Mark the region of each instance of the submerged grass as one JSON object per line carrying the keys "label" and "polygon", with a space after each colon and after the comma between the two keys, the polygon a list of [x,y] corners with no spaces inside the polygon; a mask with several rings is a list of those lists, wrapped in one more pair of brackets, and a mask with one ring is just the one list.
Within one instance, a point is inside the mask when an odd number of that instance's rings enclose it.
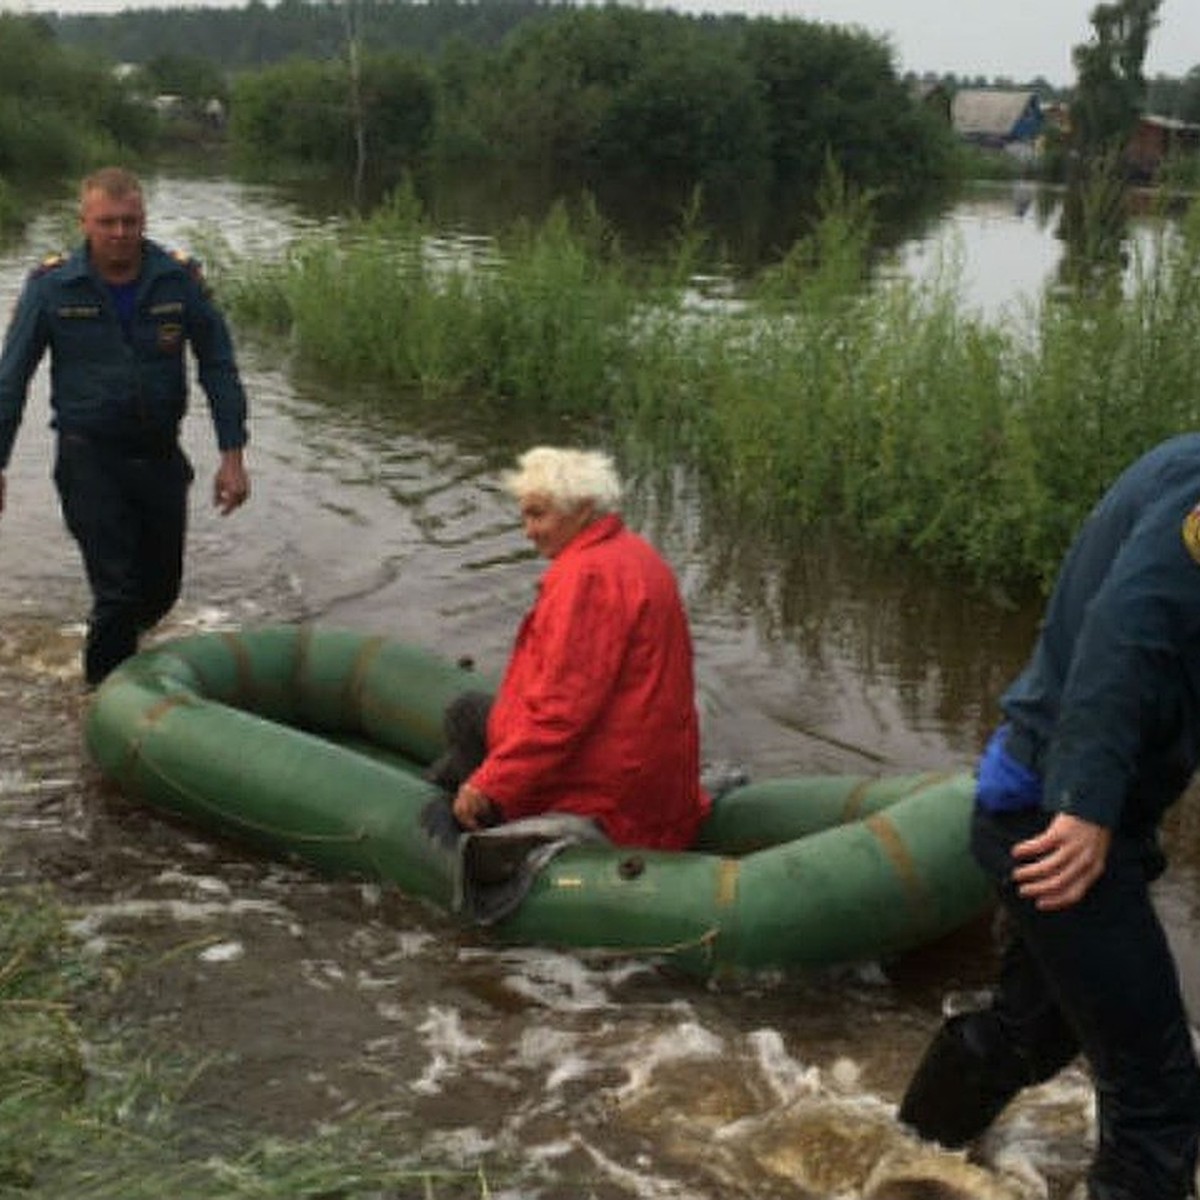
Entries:
{"label": "submerged grass", "polygon": [[636,270],[592,212],[572,221],[559,209],[539,228],[521,228],[474,254],[438,246],[410,194],[402,193],[375,216],[337,233],[304,239],[281,263],[246,275],[233,266],[225,291],[239,320],[289,333],[299,356],[344,378],[380,381],[403,393],[488,400],[543,413],[592,413],[607,421],[621,450],[695,469],[722,504],[761,524],[792,528],[833,521],[888,549],[901,549],[980,581],[1047,584],[1072,532],[1101,491],[1128,461],[1161,438],[1195,426],[1200,402],[1200,213],[1163,229],[1152,251],[1132,265],[1125,284],[1075,294],[1049,290],[1022,313],[991,323],[968,307],[953,269],[927,283],[868,283],[869,204],[832,186],[814,231],[733,301],[697,308],[682,283],[697,261],[695,237],[684,236],[676,260]]}
{"label": "submerged grass", "polygon": [[644,294],[632,285],[609,232],[592,210],[572,221],[561,206],[538,228],[519,226],[500,245],[445,242],[435,238],[411,192],[403,188],[367,219],[301,241],[281,260],[244,277],[235,271],[222,287],[229,308],[244,322],[270,332],[287,332],[301,357],[346,380],[378,382],[427,396],[460,397],[483,396],[565,412],[594,413],[607,405],[612,373],[621,363],[625,330]]}
{"label": "submerged grass", "polygon": [[0,894],[0,1182],[0,1196],[36,1200],[161,1200],[165,1196],[200,1200],[482,1200],[493,1195],[484,1170],[434,1169],[420,1165],[390,1144],[388,1132],[368,1116],[351,1117],[313,1138],[295,1141],[237,1131],[198,1130],[196,1113],[185,1109],[187,1090],[203,1063],[149,1061],[113,1031],[76,1022],[94,988],[115,986],[111,973],[102,975],[67,931],[66,914],[47,889],[24,889]]}

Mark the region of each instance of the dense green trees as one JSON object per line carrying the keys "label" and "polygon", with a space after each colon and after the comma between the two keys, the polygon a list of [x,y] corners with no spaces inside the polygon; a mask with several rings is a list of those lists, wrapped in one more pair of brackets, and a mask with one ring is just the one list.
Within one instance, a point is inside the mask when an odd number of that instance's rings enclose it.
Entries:
{"label": "dense green trees", "polygon": [[[298,60],[237,77],[233,88],[231,127],[237,153],[260,164],[279,164],[346,173],[356,165],[356,106],[352,101],[351,78],[345,62]],[[395,177],[421,157],[432,124],[435,89],[431,74],[424,65],[398,55],[364,57],[361,73],[360,90],[362,130],[368,159],[376,175]]]}
{"label": "dense green trees", "polygon": [[163,53],[151,57],[132,78],[135,86],[148,95],[173,94],[200,105],[212,98],[228,99],[229,86],[226,74],[218,63],[190,54]]}
{"label": "dense green trees", "polygon": [[205,7],[198,1],[194,7],[131,9],[114,14],[73,14],[51,18],[49,23],[63,44],[83,47],[119,62],[143,63],[162,54],[195,55],[236,71],[258,68],[296,58],[324,60],[337,57],[343,49],[345,10],[352,3],[364,45],[379,53],[400,52],[435,58],[450,40],[462,38],[478,46],[495,47],[512,28],[552,12],[555,6],[542,0],[431,0],[417,4],[406,0],[281,0],[277,3],[249,0],[240,6]]}
{"label": "dense green trees", "polygon": [[1093,40],[1074,49],[1073,57],[1078,77],[1071,108],[1074,146],[1082,160],[1091,161],[1119,151],[1124,147],[1143,107],[1147,88],[1142,68],[1162,0],[1116,0],[1097,5],[1090,17],[1094,32]]}
{"label": "dense green trees", "polygon": [[[268,169],[339,176],[380,196],[407,174],[446,165],[471,171],[499,163],[543,180],[560,195],[610,184],[628,190],[653,179],[662,212],[672,211],[698,188],[724,210],[763,211],[784,187],[789,210],[798,213],[831,161],[856,188],[911,203],[940,190],[953,173],[953,142],[948,127],[913,102],[883,42],[864,33],[798,21],[692,16],[611,4],[581,7],[524,0],[406,2],[402,0],[250,0],[242,9],[182,9],[75,18],[6,17],[0,45],[0,171],[10,181],[18,174],[72,174],[88,163],[150,148],[161,126],[147,99],[160,92],[183,95],[200,140],[214,132],[201,118],[209,97],[228,98],[232,147],[242,160]],[[136,71],[116,74],[129,35],[145,32]],[[93,35],[87,53],[63,43],[82,29]],[[170,130],[177,139],[187,132],[178,119]]]}
{"label": "dense green trees", "polygon": [[105,66],[58,45],[47,22],[27,17],[0,13],[0,180],[18,184],[73,173],[102,158],[147,146],[153,131],[153,116],[136,103]]}
{"label": "dense green trees", "polygon": [[1147,84],[1147,111],[1160,115],[1194,123],[1200,123],[1200,65],[1181,79],[1158,75]]}
{"label": "dense green trees", "polygon": [[890,53],[882,42],[845,28],[800,22],[756,21],[747,26],[743,53],[765,98],[773,171],[778,180],[814,187],[823,178],[829,158],[833,158],[843,178],[855,185],[877,189],[920,190],[933,178],[943,178],[950,172],[954,145],[947,126],[939,124],[930,112],[918,106],[894,72]]}
{"label": "dense green trees", "polygon": [[506,41],[490,71],[477,74],[459,98],[465,111],[457,121],[475,126],[492,156],[505,160],[565,168],[630,173],[654,170],[698,180],[757,169],[767,149],[768,130],[753,74],[728,37],[718,38],[702,24],[667,14],[612,7],[560,11],[553,17],[521,27]]}
{"label": "dense green trees", "polygon": [[831,156],[850,182],[874,188],[918,188],[947,175],[952,154],[949,131],[916,105],[894,71],[889,51],[881,42],[861,33],[797,21],[724,19],[701,21],[673,14],[612,6],[559,12],[515,31],[504,45],[492,70],[475,76],[458,94],[457,126],[473,125],[497,157],[607,172],[652,171],[706,182],[747,176],[815,187]]}
{"label": "dense green trees", "polygon": [[[376,186],[390,187],[404,171],[432,162],[461,165],[500,163],[592,181],[652,177],[661,184],[727,188],[776,184],[795,190],[814,189],[831,160],[850,184],[889,197],[913,199],[942,185],[953,174],[954,144],[947,126],[917,104],[896,74],[886,45],[863,33],[796,21],[704,19],[611,5],[556,9],[516,28],[494,52],[458,40],[434,64],[395,55],[364,59],[367,170]],[[238,76],[232,93],[233,135],[238,152],[247,160],[344,169],[354,149],[351,69],[343,55],[320,62],[296,60]]]}
{"label": "dense green trees", "polygon": [[1072,122],[1067,192],[1058,231],[1066,249],[1058,271],[1066,283],[1084,287],[1119,287],[1127,234],[1126,191],[1135,166],[1129,162],[1126,146],[1144,108],[1147,86],[1142,68],[1162,0],[1118,0],[1097,5],[1090,16],[1094,38],[1073,50],[1078,79],[1071,106]]}

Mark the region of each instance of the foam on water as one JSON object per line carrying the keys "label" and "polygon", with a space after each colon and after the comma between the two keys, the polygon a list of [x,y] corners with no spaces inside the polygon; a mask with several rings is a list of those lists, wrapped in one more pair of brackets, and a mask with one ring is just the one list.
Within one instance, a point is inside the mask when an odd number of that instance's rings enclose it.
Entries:
{"label": "foam on water", "polygon": [[618,1163],[593,1144],[581,1139],[580,1144],[603,1174],[639,1200],[706,1200],[702,1194],[685,1187],[673,1180],[664,1179],[654,1171],[655,1165],[648,1158],[638,1165],[644,1165],[645,1171]]}
{"label": "foam on water", "polygon": [[463,1029],[461,1015],[457,1010],[438,1006],[430,1006],[426,1018],[417,1028],[424,1037],[424,1043],[431,1056],[422,1076],[409,1085],[413,1091],[429,1094],[441,1091],[443,1079],[456,1076],[465,1068],[471,1068],[479,1054],[488,1048],[488,1043],[482,1039],[468,1034]]}
{"label": "foam on water", "polygon": [[[998,1129],[984,1164],[918,1142],[895,1122],[894,1105],[862,1088],[861,1063],[842,1055],[824,1068],[795,1059],[781,1030],[762,1026],[731,1038],[717,1032],[685,1002],[616,1003],[607,974],[541,951],[518,956],[532,978],[522,985],[513,973],[514,957],[504,950],[505,986],[525,997],[542,997],[541,1011],[513,1026],[492,1009],[429,1004],[419,1018],[396,997],[392,1016],[402,1028],[416,1028],[424,1057],[406,1085],[410,1093],[450,1104],[466,1089],[504,1097],[494,1105],[494,1126],[469,1122],[432,1132],[424,1147],[467,1160],[491,1150],[517,1149],[532,1173],[558,1179],[558,1186],[585,1171],[632,1197],[710,1200],[714,1196],[787,1195],[868,1200],[920,1182],[929,1196],[973,1200],[1046,1200],[1048,1192],[1035,1138],[1045,1134],[1044,1107],[1065,1105],[1074,1115],[1067,1122],[1077,1136],[1081,1077],[1021,1099],[1025,1116]],[[404,1034],[372,1048],[381,1055],[396,1054]],[[620,1145],[653,1145],[654,1155],[617,1153]],[[532,1142],[534,1130],[549,1136]]]}
{"label": "foam on water", "polygon": [[787,1053],[782,1035],[775,1029],[762,1029],[751,1032],[748,1039],[756,1060],[756,1066],[780,1103],[788,1103],[804,1095],[812,1095],[820,1088],[821,1073],[816,1067],[804,1067]]}
{"label": "foam on water", "polygon": [[244,899],[234,899],[227,903],[211,902],[192,902],[176,899],[132,899],[88,906],[82,917],[70,924],[70,931],[82,940],[89,940],[110,922],[163,920],[182,923],[207,922],[219,917],[263,916],[285,916],[285,909],[271,901]]}
{"label": "foam on water", "polygon": [[231,896],[232,890],[228,882],[212,875],[194,875],[176,868],[168,868],[157,875],[154,880],[156,884],[190,889],[205,894],[227,898]]}
{"label": "foam on water", "polygon": [[656,1073],[663,1065],[687,1061],[712,1061],[722,1058],[725,1047],[723,1041],[692,1021],[685,1021],[674,1029],[655,1035],[648,1044],[640,1045],[627,1066],[627,1082],[613,1093],[619,1103],[645,1091]]}
{"label": "foam on water", "polygon": [[78,782],[75,778],[63,777],[33,778],[20,769],[0,769],[0,797],[10,794],[25,796],[44,793],[56,793],[77,786]]}
{"label": "foam on water", "polygon": [[[500,966],[508,968],[504,976],[504,986],[513,993],[548,1009],[561,1012],[584,1012],[604,1009],[614,1004],[608,989],[650,969],[646,964],[626,961],[600,968],[590,966],[580,957],[534,948],[517,948],[499,952],[485,952]],[[462,956],[466,961],[480,952],[466,949]]]}
{"label": "foam on water", "polygon": [[203,962],[217,964],[234,962],[243,957],[245,952],[245,946],[239,941],[226,941],[209,946],[200,952],[199,957]]}

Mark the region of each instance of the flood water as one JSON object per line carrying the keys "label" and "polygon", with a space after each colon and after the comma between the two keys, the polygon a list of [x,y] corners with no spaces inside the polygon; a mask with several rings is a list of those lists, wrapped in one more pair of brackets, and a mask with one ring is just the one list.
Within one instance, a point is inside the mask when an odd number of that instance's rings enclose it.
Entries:
{"label": "flood water", "polygon": [[[188,1095],[195,1138],[232,1124],[301,1137],[358,1110],[383,1115],[411,1162],[487,1172],[493,1195],[517,1199],[886,1196],[883,1181],[910,1173],[956,1181],[965,1196],[1064,1197],[1081,1176],[1093,1127],[1089,1086],[1077,1068],[1018,1100],[989,1137],[979,1169],[909,1141],[894,1122],[894,1106],[949,993],[979,987],[989,976],[987,929],[976,929],[897,964],[866,964],[801,979],[761,978],[707,984],[670,977],[646,962],[600,961],[538,949],[501,949],[405,896],[272,863],[161,821],[101,787],[82,756],[78,654],[87,593],[50,484],[45,372],[38,375],[10,471],[0,534],[0,820],[3,882],[50,880],[78,910],[80,931],[98,956],[133,951],[141,965],[115,1016],[136,1023],[151,1050],[208,1057]],[[293,374],[280,352],[239,339],[252,410],[251,503],[225,520],[207,506],[215,452],[199,396],[184,436],[198,470],[185,592],[163,633],[294,620],[387,633],[499,671],[542,566],[529,555],[496,472],[532,441],[578,436],[576,430],[480,423],[478,413],[413,405]],[[782,553],[705,511],[683,480],[669,508],[634,483],[626,516],[660,546],[677,570],[692,619],[705,756],[744,762],[755,776],[967,767],[995,716],[994,699],[1025,656],[1037,609],[968,590],[848,544],[815,537]],[[274,194],[227,181],[162,178],[148,192],[153,236],[191,247],[210,226],[250,253],[271,254],[304,219]],[[1200,898],[1195,852],[1179,851],[1162,893],[1193,996],[1196,949],[1186,933]],[[59,243],[50,219],[0,260],[0,304],[7,313],[31,259]],[[1014,213],[1003,258],[1016,272],[1048,235]],[[958,228],[1001,220],[958,212]]]}

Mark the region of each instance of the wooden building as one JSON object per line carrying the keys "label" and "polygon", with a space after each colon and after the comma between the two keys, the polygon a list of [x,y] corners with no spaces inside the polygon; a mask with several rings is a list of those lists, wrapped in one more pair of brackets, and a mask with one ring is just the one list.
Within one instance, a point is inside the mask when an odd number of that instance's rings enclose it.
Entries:
{"label": "wooden building", "polygon": [[956,133],[965,140],[987,148],[1006,149],[1016,144],[1033,145],[1042,132],[1045,123],[1038,94],[1033,91],[1012,91],[993,89],[960,89],[953,97],[951,109],[952,124]]}

